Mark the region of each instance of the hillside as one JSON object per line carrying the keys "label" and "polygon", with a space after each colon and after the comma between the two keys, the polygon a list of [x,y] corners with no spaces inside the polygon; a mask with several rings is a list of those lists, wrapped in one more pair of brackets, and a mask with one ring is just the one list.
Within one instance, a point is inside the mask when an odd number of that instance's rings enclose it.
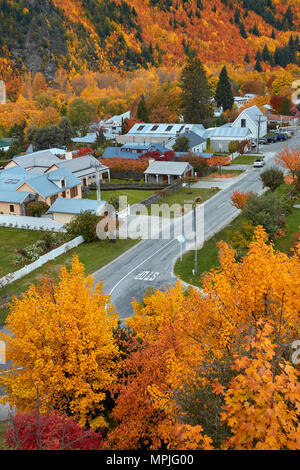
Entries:
{"label": "hillside", "polygon": [[131,69],[153,65],[175,66],[181,64],[183,59],[195,50],[206,63],[230,62],[239,64],[244,62],[246,52],[253,61],[257,49],[262,48],[266,42],[272,51],[287,44],[291,34],[299,30],[300,16],[300,2],[287,0],[204,0],[70,0],[22,0],[18,1],[0,0],[0,61],[6,60],[13,70],[16,65],[21,70],[29,70],[33,72],[43,72],[48,79],[52,79],[58,66],[74,73],[87,69],[105,71],[111,69]]}

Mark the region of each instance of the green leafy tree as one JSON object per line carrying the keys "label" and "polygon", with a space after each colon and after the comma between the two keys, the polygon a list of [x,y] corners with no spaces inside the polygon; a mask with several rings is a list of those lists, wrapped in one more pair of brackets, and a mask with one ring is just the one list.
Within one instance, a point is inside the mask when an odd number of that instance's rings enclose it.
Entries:
{"label": "green leafy tree", "polygon": [[276,194],[272,193],[270,194],[266,194],[262,196],[259,196],[255,194],[250,194],[246,201],[245,208],[242,213],[247,220],[251,220],[255,226],[259,225],[263,226],[267,233],[273,238],[276,232],[280,227],[280,216],[282,212],[282,204],[280,198]]}
{"label": "green leafy tree", "polygon": [[38,128],[37,126],[33,126],[28,129],[28,140],[32,145],[35,151],[42,150],[49,148],[62,147],[64,144],[64,134],[62,129],[58,126],[49,126],[42,128]]}
{"label": "green leafy tree", "polygon": [[291,102],[289,98],[285,96],[284,96],[281,103],[280,107],[279,112],[281,115],[289,116],[291,113]]}
{"label": "green leafy tree", "polygon": [[263,173],[261,173],[260,177],[263,183],[263,188],[268,188],[273,192],[280,186],[284,183],[284,174],[281,170],[274,167],[266,169]]}
{"label": "green leafy tree", "polygon": [[98,240],[96,232],[96,227],[98,223],[102,218],[95,214],[90,211],[86,211],[79,214],[70,221],[66,226],[67,233],[75,237],[79,236],[83,236],[86,242],[90,243]]}
{"label": "green leafy tree", "polygon": [[189,139],[185,136],[179,136],[176,140],[175,144],[173,146],[173,150],[176,152],[188,152],[190,149],[190,144]]}
{"label": "green leafy tree", "polygon": [[224,66],[220,74],[219,81],[217,85],[216,94],[215,98],[218,106],[222,106],[224,111],[232,109],[234,102],[233,94],[232,91],[227,72],[226,66]]}
{"label": "green leafy tree", "polygon": [[36,201],[29,203],[26,207],[26,214],[29,216],[36,217],[40,217],[48,211],[49,207],[45,202],[41,201]]}
{"label": "green leafy tree", "polygon": [[80,132],[82,135],[86,135],[88,131],[89,125],[92,121],[96,114],[96,110],[95,106],[89,103],[81,98],[75,98],[70,104],[68,110],[67,115],[70,120],[72,126],[76,132]]}
{"label": "green leafy tree", "polygon": [[205,70],[199,58],[191,57],[188,60],[186,65],[183,70],[180,84],[182,91],[181,96],[182,108],[182,112],[185,122],[194,123],[204,123],[208,118],[212,117],[212,108],[210,102],[212,97]]}

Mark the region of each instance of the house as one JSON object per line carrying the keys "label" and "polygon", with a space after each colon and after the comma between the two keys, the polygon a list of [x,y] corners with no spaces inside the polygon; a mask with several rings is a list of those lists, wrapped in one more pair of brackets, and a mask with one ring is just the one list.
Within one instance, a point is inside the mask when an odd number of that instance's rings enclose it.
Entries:
{"label": "house", "polygon": [[294,116],[287,116],[275,114],[268,114],[267,116],[268,122],[273,123],[275,123],[281,126],[283,125],[281,124],[296,125],[297,125],[298,118]]}
{"label": "house", "polygon": [[0,190],[0,214],[24,216],[26,215],[26,205],[35,200],[35,196],[34,196],[28,192],[22,191],[10,191]]}
{"label": "house", "polygon": [[146,123],[136,123],[130,130],[127,134],[117,136],[116,139],[117,142],[124,145],[129,142],[141,143],[148,144],[160,143],[164,145],[170,140],[176,138],[189,130],[198,133],[205,128],[200,124],[170,124],[162,123],[164,124]]}
{"label": "house", "polygon": [[96,200],[82,199],[71,199],[57,198],[48,210],[48,214],[52,215],[53,220],[63,225],[70,222],[77,215],[81,213],[86,211],[90,211],[93,213],[101,214],[104,210],[106,202],[101,200],[99,204]]}
{"label": "house", "polygon": [[251,132],[253,138],[256,139],[259,137],[264,137],[267,133],[267,118],[259,108],[255,105],[250,107],[243,110],[237,118],[231,125],[231,127],[236,128],[241,128],[246,129],[248,128]]}
{"label": "house", "polygon": [[0,150],[6,151],[10,149],[9,148],[12,142],[12,139],[8,139],[4,138],[6,139],[1,138],[0,141]]}
{"label": "house", "polygon": [[251,142],[252,140],[252,134],[249,128],[233,127],[226,125],[219,127],[210,132],[210,136],[211,148],[216,152],[229,152],[229,145],[231,141],[240,142],[247,140]]}
{"label": "house", "polygon": [[242,97],[243,96],[234,96],[234,102],[237,107],[237,109],[239,109],[245,105],[249,100],[246,96]]}
{"label": "house", "polygon": [[154,161],[149,164],[149,166],[144,173],[145,175],[145,182],[157,182],[155,183],[164,182],[168,182],[166,183],[171,184],[179,178],[184,178],[190,176],[194,176],[194,170],[192,166],[187,162],[164,162]]}
{"label": "house", "polygon": [[110,169],[106,166],[102,165],[98,160],[91,155],[86,155],[86,156],[70,159],[60,160],[49,167],[45,172],[48,173],[54,170],[61,168],[69,170],[75,176],[80,179],[83,185],[86,186],[96,181],[96,171],[98,171],[101,179],[103,179],[103,175],[106,174],[110,182]]}
{"label": "house", "polygon": [[17,191],[26,191],[37,195],[37,200],[44,202],[48,205],[51,206],[58,197],[67,198],[74,198],[78,199],[82,197],[81,186],[81,180],[75,176],[68,170],[64,168],[61,168],[42,175],[32,175],[28,174],[28,178],[18,186]]}
{"label": "house", "polygon": [[[202,152],[205,150],[206,146],[206,140],[198,134],[190,130],[180,134],[180,137],[186,137],[189,141],[189,151],[193,153],[197,153]],[[173,146],[174,146],[178,137],[177,135],[177,137],[170,140],[165,144],[166,146],[169,150],[173,150]]]}
{"label": "house", "polygon": [[[13,168],[18,166],[24,169],[29,172],[36,174],[42,174],[52,165],[59,162],[62,159],[60,158],[66,154],[66,151],[57,149],[50,149],[14,157],[5,165],[5,169]],[[53,153],[58,151],[64,153]]]}
{"label": "house", "polygon": [[[16,204],[26,204],[30,198],[30,202],[34,200],[45,202],[50,207],[58,197],[69,198],[81,198],[81,180],[75,176],[67,169],[61,169],[55,170],[49,173],[45,173],[41,175],[31,174],[21,167],[14,167],[6,170],[0,171],[0,191],[4,200],[5,206],[3,212],[7,214],[15,214],[24,212],[22,208],[13,211],[9,206]],[[24,199],[20,196],[16,196],[15,192],[21,192]],[[3,192],[7,193],[7,197],[4,198]],[[32,196],[28,199],[28,193]]]}
{"label": "house", "polygon": [[122,130],[122,124],[125,119],[130,119],[131,113],[132,112],[128,111],[120,115],[116,115],[109,118],[110,119],[100,121],[99,125],[99,129],[102,129],[104,134],[105,138],[109,140],[114,140],[117,136],[121,134]]}

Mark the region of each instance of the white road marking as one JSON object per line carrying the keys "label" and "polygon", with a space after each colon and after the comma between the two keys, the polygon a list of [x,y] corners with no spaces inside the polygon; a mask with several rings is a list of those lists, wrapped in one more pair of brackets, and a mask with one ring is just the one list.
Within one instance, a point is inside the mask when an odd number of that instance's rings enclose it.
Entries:
{"label": "white road marking", "polygon": [[162,250],[166,248],[169,245],[174,242],[178,243],[177,240],[173,239],[172,240],[158,250],[146,259],[140,263],[124,276],[118,282],[112,289],[109,294],[111,295],[116,288],[117,288],[119,284],[137,269],[147,261],[153,257]]}
{"label": "white road marking", "polygon": [[146,281],[153,281],[158,277],[160,273],[158,272],[144,271],[138,274],[138,275],[134,277],[135,280]]}

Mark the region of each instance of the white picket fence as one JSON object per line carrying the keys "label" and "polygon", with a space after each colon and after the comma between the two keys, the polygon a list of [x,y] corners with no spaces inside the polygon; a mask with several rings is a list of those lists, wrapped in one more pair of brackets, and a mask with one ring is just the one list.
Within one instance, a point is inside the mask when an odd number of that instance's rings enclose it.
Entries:
{"label": "white picket fence", "polygon": [[118,215],[119,219],[121,219],[125,218],[130,215],[130,205],[127,205],[129,206],[125,209],[119,212],[118,211]]}
{"label": "white picket fence", "polygon": [[43,218],[35,217],[20,216],[8,215],[0,215],[0,226],[4,227],[13,228],[25,229],[30,230],[47,231],[58,232],[66,232],[62,225],[55,221],[51,219],[42,217]]}
{"label": "white picket fence", "polygon": [[0,279],[0,286],[2,287],[13,282],[18,279],[23,277],[42,266],[49,261],[54,259],[61,255],[78,246],[84,242],[84,237],[80,236],[72,240],[42,256],[37,260],[32,263],[13,273],[8,274]]}

